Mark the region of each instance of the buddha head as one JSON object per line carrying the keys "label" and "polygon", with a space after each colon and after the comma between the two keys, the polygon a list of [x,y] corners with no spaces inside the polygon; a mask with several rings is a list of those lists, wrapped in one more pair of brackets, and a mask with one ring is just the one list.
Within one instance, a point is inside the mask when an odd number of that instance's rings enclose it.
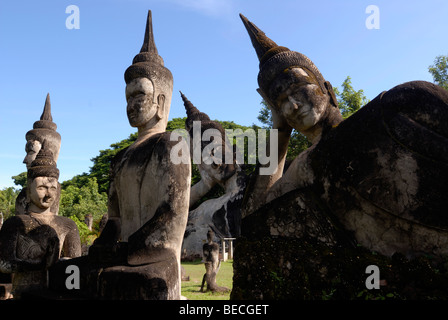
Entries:
{"label": "buddha head", "polygon": [[164,62],[161,56],[159,56],[154,40],[151,11],[148,12],[145,35],[143,44],[141,50],[133,59],[133,63],[125,72],[124,76],[126,84],[127,116],[131,126],[139,128],[152,123],[160,125],[166,129],[171,101],[173,85],[173,77],[170,71],[164,66]]}
{"label": "buddha head", "polygon": [[58,197],[58,185],[59,171],[56,166],[56,163],[52,154],[51,151],[42,148],[37,155],[35,159],[31,164],[27,172],[27,211],[35,213],[50,213],[50,209]]}
{"label": "buddha head", "polygon": [[58,158],[61,144],[61,135],[56,131],[57,125],[53,121],[51,113],[51,106],[49,93],[47,95],[43,112],[39,120],[33,124],[33,129],[26,133],[26,140],[27,142],[25,147],[26,155],[23,161],[26,165],[29,168],[44,144],[47,149],[52,153],[54,161],[56,162]]}
{"label": "buddha head", "polygon": [[289,125],[293,128],[305,134],[318,124],[325,124],[329,121],[333,125],[342,121],[334,92],[330,83],[324,79],[321,73],[310,59],[301,53],[292,51],[285,47],[279,46],[269,38],[257,27],[244,16],[240,16],[248,32],[255,50],[259,59],[258,91],[269,105],[284,116]]}
{"label": "buddha head", "polygon": [[[234,149],[226,139],[225,130],[218,122],[210,120],[208,115],[200,111],[187,99],[185,95],[181,93],[187,115],[185,126],[190,136],[190,152],[193,153],[195,140],[194,139],[194,122],[198,121],[200,123],[201,145],[201,151],[202,159],[197,165],[202,177],[206,175],[211,179],[223,186],[227,180],[236,173],[239,167],[236,161],[236,157],[234,153]],[[217,134],[212,134],[210,140],[204,138],[204,132],[211,129]],[[226,159],[232,159],[232,163],[226,163]]]}

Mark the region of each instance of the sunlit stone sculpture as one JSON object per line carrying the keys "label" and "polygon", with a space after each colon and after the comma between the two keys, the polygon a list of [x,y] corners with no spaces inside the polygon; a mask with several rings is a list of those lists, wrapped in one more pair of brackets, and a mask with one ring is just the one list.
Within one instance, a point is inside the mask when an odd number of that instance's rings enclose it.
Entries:
{"label": "sunlit stone sculpture", "polygon": [[[111,176],[109,192],[108,220],[101,234],[89,250],[88,257],[75,262],[81,269],[81,286],[90,297],[104,299],[180,299],[181,279],[180,256],[183,237],[188,216],[188,208],[190,192],[191,168],[188,154],[184,154],[186,160],[179,164],[174,164],[170,157],[171,147],[182,142],[188,150],[185,141],[171,141],[169,132],[165,131],[168,119],[172,94],[173,80],[172,74],[164,65],[163,60],[159,55],[154,42],[151,11],[148,11],[144,41],[140,53],[135,56],[133,63],[125,72],[127,112],[130,125],[138,129],[138,138],[133,144],[116,155],[111,164]],[[62,281],[58,280],[64,265],[54,272],[53,288],[60,289]]]}
{"label": "sunlit stone sculpture", "polygon": [[[260,70],[258,76],[259,92],[272,110],[273,127],[278,129],[278,172],[268,176],[256,174],[247,190],[241,228],[242,232],[234,258],[235,277],[232,295],[233,299],[322,299],[322,292],[331,292],[331,297],[338,299],[354,299],[365,289],[365,272],[368,265],[378,265],[384,283],[404,298],[439,296],[445,289],[446,275],[438,275],[430,267],[441,262],[448,252],[447,184],[448,176],[448,92],[434,84],[422,81],[407,82],[382,93],[346,120],[342,120],[333,91],[314,64],[302,54],[277,45],[245,17],[241,16],[260,61]],[[283,173],[283,166],[292,127],[305,134],[312,143],[311,147],[297,157]],[[417,281],[408,269],[411,264],[414,269],[424,270]],[[439,286],[430,287],[425,284],[440,276]],[[281,282],[265,281],[274,273]]]}
{"label": "sunlit stone sculpture", "polygon": [[15,299],[21,298],[24,292],[37,292],[47,287],[47,270],[61,257],[73,258],[81,255],[81,247],[78,229],[74,221],[66,217],[57,216],[52,210],[54,201],[58,198],[58,182],[59,172],[51,152],[41,149],[29,167],[27,174],[27,211],[22,215],[13,216],[6,220],[0,232],[0,271],[4,273],[13,273],[13,294]]}
{"label": "sunlit stone sculpture", "polygon": [[[358,241],[367,247],[387,255],[399,252],[412,255],[421,252],[437,254],[448,253],[448,217],[445,213],[447,204],[445,193],[447,177],[448,133],[442,123],[448,116],[448,92],[433,84],[421,81],[408,82],[382,93],[351,117],[343,122],[330,83],[326,81],[312,62],[302,54],[277,45],[252,23],[242,17],[260,61],[259,91],[269,104],[273,114],[274,126],[287,133],[294,128],[306,135],[313,143],[312,147],[298,156],[292,163],[284,175],[279,172],[277,177],[261,177],[251,199],[260,199],[261,194],[266,195],[266,203],[290,191],[305,187],[312,187],[320,199],[328,206],[348,230],[353,231]],[[279,159],[285,159],[287,143],[286,139],[279,139]],[[269,180],[269,184],[260,182]]]}
{"label": "sunlit stone sculpture", "polygon": [[[48,93],[46,97],[44,108],[40,119],[33,124],[33,129],[27,132],[25,137],[27,142],[25,147],[26,155],[23,161],[27,168],[28,169],[41,149],[44,148],[52,153],[55,162],[57,162],[59,155],[61,143],[61,135],[56,131],[57,125],[53,121],[51,110],[50,94]],[[24,214],[26,210],[25,206],[26,198],[26,188],[23,188],[16,199],[15,212],[16,215],[20,214]],[[58,184],[58,194],[53,204],[52,212],[57,215],[59,210],[60,188],[60,184]]]}

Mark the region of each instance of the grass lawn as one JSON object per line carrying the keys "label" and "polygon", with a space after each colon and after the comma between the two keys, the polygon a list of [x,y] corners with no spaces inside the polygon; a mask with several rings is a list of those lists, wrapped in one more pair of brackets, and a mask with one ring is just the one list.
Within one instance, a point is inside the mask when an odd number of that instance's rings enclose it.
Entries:
{"label": "grass lawn", "polygon": [[[230,296],[230,291],[226,293],[218,293],[206,292],[204,293],[200,292],[201,285],[205,269],[204,263],[197,261],[193,262],[183,262],[181,263],[185,270],[185,274],[190,277],[190,281],[182,281],[181,294],[190,300],[229,300]],[[228,261],[222,262],[217,276],[217,285],[232,289],[233,277],[233,260],[226,260]]]}

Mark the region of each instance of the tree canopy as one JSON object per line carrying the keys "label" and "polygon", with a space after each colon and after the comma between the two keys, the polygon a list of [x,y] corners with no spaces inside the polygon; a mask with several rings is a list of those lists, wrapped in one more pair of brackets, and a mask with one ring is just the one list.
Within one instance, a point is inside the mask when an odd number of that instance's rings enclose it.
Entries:
{"label": "tree canopy", "polygon": [[433,65],[429,66],[428,70],[433,77],[434,83],[440,86],[446,90],[448,90],[448,55],[440,55],[435,58]]}
{"label": "tree canopy", "polygon": [[339,108],[344,119],[348,118],[351,115],[357,111],[363,106],[370,101],[365,97],[363,89],[357,91],[353,88],[350,75],[347,77],[341,85],[342,89],[342,93],[338,88],[334,88],[334,91],[337,97],[338,101]]}
{"label": "tree canopy", "polygon": [[11,216],[14,215],[15,209],[15,202],[17,197],[19,193],[19,190],[14,188],[15,187],[9,187],[1,190],[0,191],[0,212],[3,213],[3,218],[6,219]]}

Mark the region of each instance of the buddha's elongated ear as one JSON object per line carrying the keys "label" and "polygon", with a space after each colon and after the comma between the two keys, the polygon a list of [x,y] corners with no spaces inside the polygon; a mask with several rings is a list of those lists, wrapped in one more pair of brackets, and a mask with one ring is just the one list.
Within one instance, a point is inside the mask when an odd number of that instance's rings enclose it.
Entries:
{"label": "buddha's elongated ear", "polygon": [[325,81],[325,83],[324,84],[328,92],[330,97],[330,101],[334,107],[338,108],[338,102],[331,84],[329,81]]}
{"label": "buddha's elongated ear", "polygon": [[166,98],[164,94],[160,94],[157,98],[157,113],[156,115],[158,120],[165,118],[165,102]]}

